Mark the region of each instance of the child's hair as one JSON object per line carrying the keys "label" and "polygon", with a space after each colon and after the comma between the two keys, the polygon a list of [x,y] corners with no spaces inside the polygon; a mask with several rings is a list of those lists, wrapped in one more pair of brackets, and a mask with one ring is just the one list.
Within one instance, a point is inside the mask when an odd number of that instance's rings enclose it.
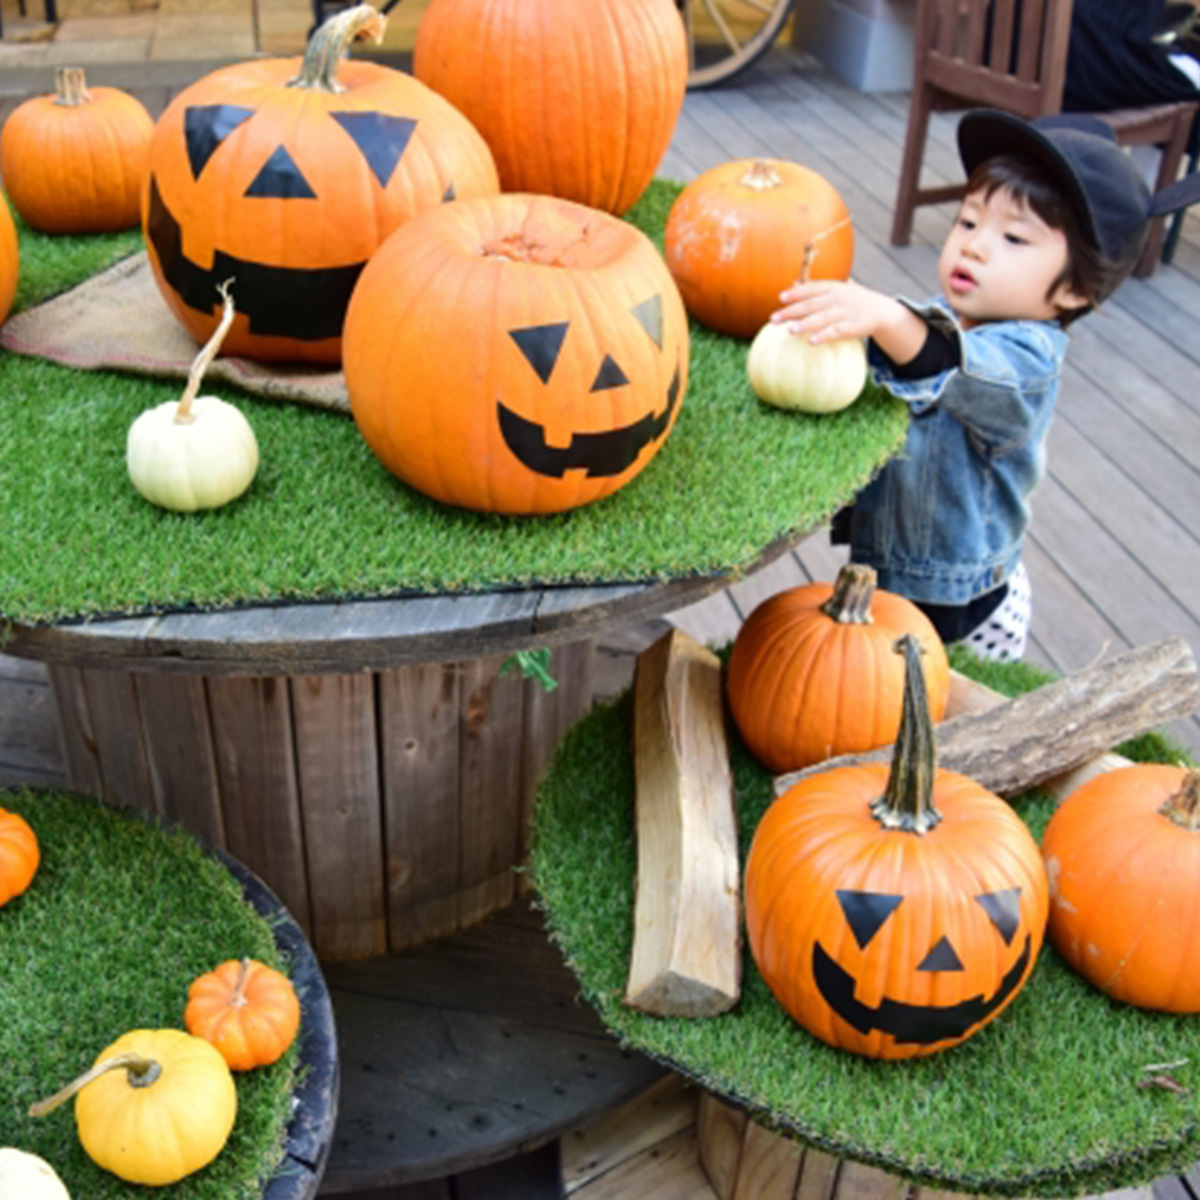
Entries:
{"label": "child's hair", "polygon": [[1000,188],[1008,189],[1019,202],[1024,202],[1051,228],[1063,232],[1067,245],[1067,263],[1063,271],[1050,285],[1048,298],[1064,283],[1089,302],[1084,305],[1059,311],[1057,321],[1063,328],[1093,309],[1111,294],[1133,268],[1141,249],[1140,243],[1121,263],[1105,259],[1086,235],[1074,207],[1063,193],[1035,163],[1015,155],[999,155],[986,160],[975,169],[967,182],[967,195],[982,192],[987,199]]}

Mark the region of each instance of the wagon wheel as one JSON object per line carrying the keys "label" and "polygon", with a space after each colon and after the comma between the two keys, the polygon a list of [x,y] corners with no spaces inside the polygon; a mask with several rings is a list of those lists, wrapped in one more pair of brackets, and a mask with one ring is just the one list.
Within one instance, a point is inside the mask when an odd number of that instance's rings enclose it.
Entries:
{"label": "wagon wheel", "polygon": [[690,55],[688,88],[698,89],[725,82],[754,63],[771,47],[792,10],[795,0],[676,0],[685,24]]}

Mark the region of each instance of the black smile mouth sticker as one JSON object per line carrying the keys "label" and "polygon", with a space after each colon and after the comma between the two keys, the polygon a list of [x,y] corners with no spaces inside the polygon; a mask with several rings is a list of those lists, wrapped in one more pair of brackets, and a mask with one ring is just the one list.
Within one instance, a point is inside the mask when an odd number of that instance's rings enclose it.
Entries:
{"label": "black smile mouth sticker", "polygon": [[621,474],[633,464],[643,449],[659,439],[668,429],[679,400],[681,389],[681,372],[677,366],[667,393],[666,406],[660,414],[648,414],[633,424],[601,432],[574,434],[568,447],[558,448],[547,445],[544,426],[520,416],[501,403],[497,404],[499,425],[507,446],[523,465],[538,474],[561,479],[567,470],[582,469],[589,478],[607,477]]}
{"label": "black smile mouth sticker", "polygon": [[819,943],[814,944],[812,964],[815,983],[821,995],[834,1013],[864,1036],[875,1031],[891,1035],[897,1044],[929,1045],[950,1038],[961,1038],[1000,1008],[1017,989],[1030,963],[1032,955],[1031,937],[1027,934],[1021,955],[1003,978],[997,991],[989,1000],[979,996],[948,1006],[919,1006],[884,998],[876,1008],[865,1005],[854,998],[855,979],[832,959]]}

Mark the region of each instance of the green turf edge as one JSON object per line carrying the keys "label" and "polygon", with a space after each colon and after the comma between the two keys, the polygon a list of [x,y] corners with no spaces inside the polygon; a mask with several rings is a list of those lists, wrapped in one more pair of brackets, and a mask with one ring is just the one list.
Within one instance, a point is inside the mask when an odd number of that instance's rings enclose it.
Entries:
{"label": "green turf edge", "polygon": [[[0,620],[35,625],[76,618],[423,593],[486,591],[533,586],[630,582],[745,573],[772,542],[813,529],[855,494],[904,441],[906,408],[873,385],[844,413],[812,418],[773,410],[755,400],[744,375],[745,344],[692,326],[692,378],[676,431],[639,479],[605,501],[558,516],[534,519],[483,516],[446,508],[402,487],[380,466],[345,416],[229,393],[257,430],[264,462],[248,495],[216,512],[183,516],[155,509],[137,497],[126,477],[123,450],[127,427],[142,409],[177,397],[180,384],[106,372],[82,372],[14,355],[0,356],[0,482],[7,499],[0,530]],[[55,239],[23,233],[22,304],[51,294],[137,247],[137,231],[101,239]],[[657,180],[629,217],[661,243],[662,223],[680,185]]]}
{"label": "green turf edge", "polygon": [[188,983],[226,959],[249,955],[287,972],[268,923],[246,901],[232,875],[190,835],[117,811],[94,799],[51,790],[0,790],[0,807],[22,814],[38,835],[43,860],[27,892],[0,908],[0,1061],[5,1065],[0,1090],[0,1144],[24,1148],[51,1162],[73,1196],[90,1200],[143,1200],[152,1193],[178,1200],[256,1200],[283,1157],[297,1075],[297,1047],[272,1066],[235,1074],[239,1109],[229,1142],[212,1164],[169,1188],[152,1189],[123,1182],[95,1165],[80,1147],[70,1104],[43,1118],[28,1117],[28,1104],[50,1094],[91,1065],[97,1054],[124,1032],[139,1028],[182,1028]]}
{"label": "green turf edge", "polygon": [[[1098,1193],[1185,1170],[1200,1157],[1200,1111],[1196,1083],[1200,1051],[1200,1020],[1144,1012],[1112,1003],[1068,969],[1046,944],[1030,981],[1006,1013],[963,1045],[925,1059],[883,1064],[827,1048],[790,1021],[771,997],[745,948],[742,1001],[732,1013],[704,1021],[655,1018],[624,1007],[622,998],[631,944],[635,864],[630,694],[580,721],[561,745],[538,793],[531,870],[549,931],[605,1024],[621,1041],[738,1104],[766,1126],[838,1155],[873,1164],[928,1186],[977,1194],[1059,1196]],[[754,762],[731,731],[743,859],[758,818],[770,799],[770,776]],[[1037,686],[1050,676],[1026,664],[983,664],[955,647],[955,666],[1010,695]],[[1134,1085],[1144,1064],[1188,1058],[1189,1096]],[[1173,761],[1185,756],[1164,737],[1149,735],[1118,748],[1131,757]],[[1045,797],[1030,792],[1013,803],[1038,837],[1054,806]]]}

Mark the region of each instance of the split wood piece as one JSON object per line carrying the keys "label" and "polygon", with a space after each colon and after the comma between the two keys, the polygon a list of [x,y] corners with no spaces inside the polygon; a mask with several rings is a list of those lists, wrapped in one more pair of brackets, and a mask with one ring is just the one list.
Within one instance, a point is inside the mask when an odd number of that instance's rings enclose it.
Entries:
{"label": "split wood piece", "polygon": [[[1105,663],[1095,665],[990,709],[944,721],[936,727],[938,766],[965,774],[1001,796],[1011,796],[1068,772],[1109,749],[1113,745],[1193,712],[1200,701],[1200,685],[1192,652],[1183,638],[1172,638],[1129,651]],[[889,760],[891,746],[862,754],[841,756],[774,779],[774,793],[779,795],[801,778],[843,766]]]}
{"label": "split wood piece", "polygon": [[673,629],[637,657],[634,686],[634,741],[636,816],[638,857],[632,958],[625,1003],[656,1015],[702,1017],[728,1011],[740,995],[740,922],[738,849],[732,778],[724,720],[722,672],[718,657],[684,632]]}
{"label": "split wood piece", "polygon": [[[718,1200],[979,1200],[966,1194],[941,1191],[916,1184],[883,1169],[837,1157],[770,1130],[712,1094],[701,1093],[697,1121],[697,1151],[703,1171]],[[1084,1200],[1153,1200],[1150,1187],[1117,1190]]]}

